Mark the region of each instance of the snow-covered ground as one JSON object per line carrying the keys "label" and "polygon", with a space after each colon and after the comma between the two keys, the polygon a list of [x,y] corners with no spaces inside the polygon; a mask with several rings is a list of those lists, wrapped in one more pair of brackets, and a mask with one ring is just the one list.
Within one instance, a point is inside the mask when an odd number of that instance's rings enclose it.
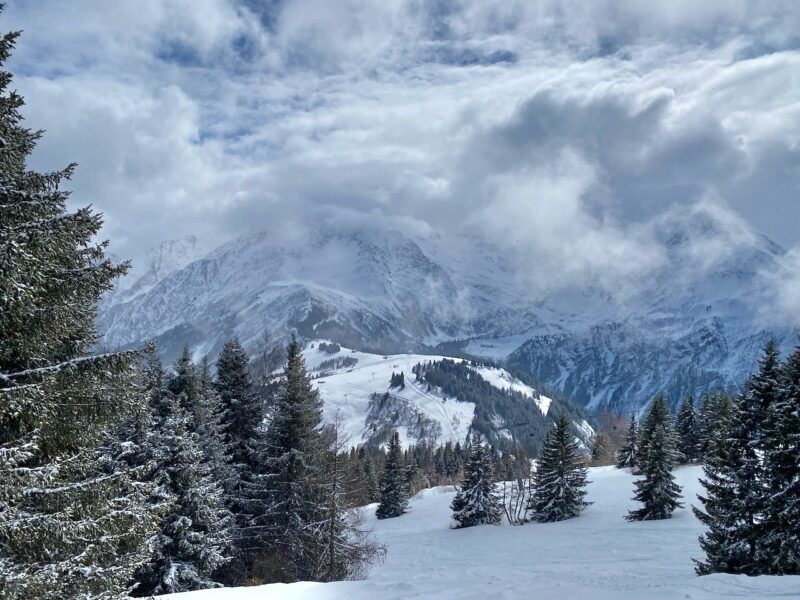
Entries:
{"label": "snow-covered ground", "polygon": [[[443,433],[437,443],[454,442],[464,442],[474,417],[475,404],[451,398],[446,398],[437,390],[427,391],[427,384],[422,385],[415,383],[412,368],[415,364],[449,358],[458,362],[462,359],[442,356],[412,354],[380,355],[361,352],[342,347],[339,352],[329,353],[320,349],[321,340],[314,340],[302,351],[307,366],[315,378],[312,383],[320,392],[323,401],[325,421],[331,422],[337,410],[352,444],[364,442],[365,422],[371,394],[389,392],[408,401],[425,416],[440,424]],[[531,398],[546,416],[551,400],[544,396],[538,396],[537,392],[500,368],[479,367],[474,370],[490,384],[500,389],[513,389]],[[348,358],[358,360],[354,366],[322,371],[329,374],[319,377],[319,367],[325,361]],[[404,389],[389,389],[391,374],[404,372],[406,385]],[[405,435],[401,435],[404,444],[417,441]]]}
{"label": "snow-covered ground", "polygon": [[670,521],[627,523],[622,516],[636,504],[631,500],[633,476],[608,466],[590,469],[589,500],[595,503],[579,518],[560,523],[513,526],[485,526],[459,530],[449,529],[452,490],[441,488],[424,491],[412,501],[408,515],[378,522],[374,517],[374,507],[368,508],[367,522],[389,551],[385,563],[373,569],[366,581],[321,584],[307,583],[203,591],[171,596],[170,600],[403,600],[414,598],[453,600],[519,599],[524,597],[539,600],[635,600],[800,598],[800,577],[695,576],[691,559],[702,557],[697,539],[703,529],[688,506],[697,502],[699,467],[680,468],[676,473],[678,483],[684,487],[685,508],[678,510]]}

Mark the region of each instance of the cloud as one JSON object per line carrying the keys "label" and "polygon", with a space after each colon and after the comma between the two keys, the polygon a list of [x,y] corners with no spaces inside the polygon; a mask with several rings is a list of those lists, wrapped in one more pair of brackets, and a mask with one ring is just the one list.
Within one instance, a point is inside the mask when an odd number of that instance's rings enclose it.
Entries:
{"label": "cloud", "polygon": [[[10,65],[26,99],[28,124],[48,130],[31,162],[35,168],[54,169],[74,160],[81,164],[73,184],[76,204],[92,202],[107,215],[105,231],[118,255],[140,257],[157,241],[193,233],[219,242],[247,231],[291,222],[302,228],[322,218],[380,223],[419,233],[477,233],[537,270],[523,274],[543,291],[586,280],[615,292],[658,271],[669,258],[662,233],[674,215],[714,214],[717,221],[754,228],[790,248],[800,246],[800,84],[800,9],[794,1],[684,0],[669,3],[552,1],[436,2],[348,0],[342,3],[208,0],[116,2],[113,12],[100,0],[38,1],[11,4],[1,18],[7,27],[26,30]],[[731,258],[747,236],[726,234],[705,242],[693,263],[702,273]]]}

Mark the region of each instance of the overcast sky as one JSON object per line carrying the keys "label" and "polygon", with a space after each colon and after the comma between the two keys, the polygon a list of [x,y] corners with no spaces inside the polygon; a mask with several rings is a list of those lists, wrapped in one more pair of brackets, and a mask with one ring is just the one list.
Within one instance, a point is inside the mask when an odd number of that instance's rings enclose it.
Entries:
{"label": "overcast sky", "polygon": [[[520,241],[533,253],[553,253],[550,268],[563,267],[559,260],[610,274],[635,268],[651,259],[654,227],[668,215],[705,207],[738,227],[753,227],[791,251],[786,260],[800,266],[800,5],[796,0],[547,1],[539,0],[469,2],[412,0],[268,1],[258,0],[10,0],[1,19],[5,29],[25,30],[10,64],[19,91],[26,96],[28,126],[47,130],[31,166],[52,170],[73,161],[81,164],[71,185],[76,204],[92,203],[106,214],[106,232],[117,255],[137,257],[159,241],[197,232],[210,240],[223,240],[242,231],[325,215],[382,222],[416,232],[479,231],[490,238]],[[787,297],[800,296],[800,281],[785,283]]]}

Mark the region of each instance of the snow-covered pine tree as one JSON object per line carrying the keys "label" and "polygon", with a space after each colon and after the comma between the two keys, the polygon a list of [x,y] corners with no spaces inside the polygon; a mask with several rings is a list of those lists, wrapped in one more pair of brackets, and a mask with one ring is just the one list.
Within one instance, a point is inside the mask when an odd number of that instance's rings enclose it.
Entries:
{"label": "snow-covered pine tree", "polygon": [[229,583],[242,583],[251,569],[255,556],[268,552],[270,535],[268,519],[270,496],[267,471],[266,432],[262,423],[264,418],[260,397],[254,392],[249,369],[249,357],[238,339],[234,338],[224,344],[216,363],[217,367],[216,389],[219,396],[219,427],[225,454],[229,462],[227,477],[223,482],[228,504],[236,519],[237,532],[236,537],[239,554],[229,567],[230,574]]}
{"label": "snow-covered pine tree", "polygon": [[636,465],[635,458],[637,454],[638,444],[638,436],[637,425],[635,415],[632,414],[630,420],[624,443],[617,456],[617,468],[634,468]]}
{"label": "snow-covered pine tree", "polygon": [[[148,558],[144,541],[152,534],[148,509],[126,470],[101,475],[97,449],[104,433],[134,412],[145,399],[134,384],[139,352],[89,355],[98,338],[94,326],[97,301],[127,269],[127,265],[114,265],[105,255],[106,243],[95,243],[103,219],[89,207],[67,212],[68,193],[59,188],[72,175],[73,165],[54,173],[43,174],[27,170],[26,162],[41,134],[21,125],[23,98],[11,90],[12,75],[0,70],[0,276],[0,516],[0,597],[7,599],[117,598],[125,594],[136,566]],[[19,33],[10,33],[0,39],[0,67],[7,62]]]}
{"label": "snow-covered pine tree", "polygon": [[451,504],[453,519],[457,524],[456,528],[461,528],[487,524],[499,524],[502,518],[503,510],[502,500],[494,488],[493,467],[493,456],[490,448],[482,444],[478,434],[474,434],[468,451],[464,469],[464,476],[458,491]]}
{"label": "snow-covered pine tree", "polygon": [[585,500],[587,480],[587,470],[584,465],[584,460],[581,455],[579,443],[572,431],[572,425],[566,414],[562,413],[546,435],[540,450],[533,479],[533,493],[529,507],[533,514],[533,518],[540,522],[552,522],[564,520],[579,516],[588,505]]}
{"label": "snow-covered pine tree", "polygon": [[635,482],[635,500],[643,504],[641,508],[630,512],[626,517],[629,521],[655,520],[671,518],[673,511],[683,505],[679,500],[681,496],[681,488],[675,483],[672,469],[676,462],[678,454],[675,448],[675,437],[669,412],[664,398],[660,395],[652,403],[640,429],[640,448],[636,458],[636,464],[645,477]]}
{"label": "snow-covered pine tree", "polygon": [[380,498],[379,505],[376,510],[376,518],[383,519],[396,517],[405,513],[408,506],[408,489],[405,468],[403,461],[402,449],[400,443],[399,433],[394,431],[390,438],[386,460],[380,482]]}
{"label": "snow-covered pine tree", "polygon": [[267,464],[270,485],[269,496],[270,505],[262,523],[272,535],[270,541],[276,578],[281,581],[313,580],[315,573],[315,558],[318,554],[320,541],[316,535],[317,527],[321,520],[323,507],[320,464],[322,404],[318,393],[311,384],[297,340],[293,337],[287,349],[287,362],[283,387],[276,400],[274,414],[267,431]]}
{"label": "snow-covered pine tree", "polygon": [[682,402],[679,408],[676,419],[677,449],[682,457],[682,461],[686,463],[692,463],[699,459],[700,451],[700,443],[697,420],[692,397],[688,395]]}
{"label": "snow-covered pine tree", "polygon": [[190,431],[197,432],[198,425],[197,420],[202,418],[202,415],[195,414],[200,406],[197,400],[199,393],[199,384],[197,367],[194,362],[190,348],[188,344],[184,346],[181,354],[174,364],[168,382],[168,389],[178,401],[182,408],[191,416],[188,424]]}
{"label": "snow-covered pine tree", "polygon": [[194,423],[197,430],[199,441],[214,479],[224,487],[234,477],[225,446],[221,429],[221,420],[220,399],[211,372],[208,357],[204,355],[198,366],[197,373],[197,396],[192,410]]}
{"label": "snow-covered pine tree", "polygon": [[758,510],[761,505],[762,463],[753,443],[756,430],[761,428],[757,422],[759,412],[749,381],[737,399],[733,414],[723,427],[717,428],[711,440],[703,469],[705,477],[700,481],[705,489],[705,496],[698,496],[705,511],[693,506],[693,511],[707,529],[700,539],[700,544],[706,556],[704,561],[696,561],[696,571],[701,575],[718,572],[756,575],[761,573],[757,555],[761,538]]}
{"label": "snow-covered pine tree", "polygon": [[716,430],[725,426],[733,411],[733,403],[729,395],[724,393],[715,392],[715,393],[706,394],[702,399],[697,415],[697,426],[699,450],[699,459],[703,461],[705,457],[709,452],[710,444]]}
{"label": "snow-covered pine tree", "polygon": [[145,594],[163,594],[219,587],[220,571],[230,560],[232,547],[233,517],[225,506],[222,488],[214,479],[198,441],[198,435],[189,430],[190,416],[171,392],[164,389],[164,396],[159,402],[165,413],[154,436],[161,498],[169,499],[170,508],[162,520],[160,533],[151,541],[155,551],[153,563],[140,573],[141,592]]}
{"label": "snow-covered pine tree", "polygon": [[760,528],[763,536],[759,549],[759,562],[767,567],[766,573],[784,575],[800,575],[800,484],[800,346],[799,344],[783,366],[778,397],[768,409],[764,428],[765,438],[765,483],[767,498]]}

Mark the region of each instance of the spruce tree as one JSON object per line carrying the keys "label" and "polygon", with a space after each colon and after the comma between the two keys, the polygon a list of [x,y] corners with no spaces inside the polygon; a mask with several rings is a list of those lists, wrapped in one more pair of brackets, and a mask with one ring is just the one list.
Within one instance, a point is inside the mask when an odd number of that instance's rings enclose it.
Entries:
{"label": "spruce tree", "polygon": [[759,547],[759,562],[766,566],[766,572],[771,574],[790,575],[800,574],[800,470],[800,345],[798,345],[782,368],[778,398],[768,409],[764,428],[765,434],[765,492],[767,496],[761,522],[762,542]]}
{"label": "spruce tree", "polygon": [[[68,192],[59,188],[73,173],[74,164],[59,172],[43,174],[28,170],[25,163],[42,133],[23,128],[20,112],[24,99],[11,89],[12,74],[0,70],[0,307],[0,519],[0,595],[5,599],[117,598],[125,594],[135,569],[148,558],[144,540],[151,535],[151,521],[143,498],[126,468],[105,474],[97,448],[105,433],[136,411],[145,398],[135,387],[137,352],[90,354],[98,339],[94,325],[97,301],[127,269],[126,264],[114,265],[105,255],[106,243],[94,242],[103,222],[101,216],[89,207],[67,211]],[[19,34],[11,32],[0,39],[0,68],[7,62]]]}
{"label": "spruce tree", "polygon": [[221,586],[219,574],[222,567],[231,560],[233,518],[225,506],[222,488],[214,479],[200,447],[197,435],[189,430],[190,416],[171,392],[166,391],[166,395],[160,402],[165,412],[156,435],[156,451],[161,496],[170,500],[170,509],[162,520],[160,533],[153,541],[156,556],[149,568],[140,575],[141,591],[147,594],[167,594]]}
{"label": "spruce tree", "polygon": [[637,425],[635,415],[631,414],[629,426],[626,435],[624,444],[617,454],[617,468],[621,469],[626,468],[632,468],[636,467],[635,458],[637,454],[638,444],[638,436]]}
{"label": "spruce tree", "polygon": [[676,423],[677,443],[677,449],[683,462],[688,463],[694,462],[699,458],[700,452],[700,441],[698,433],[698,425],[692,397],[688,395],[682,402],[677,414]]}
{"label": "spruce tree", "polygon": [[365,490],[365,499],[367,503],[372,503],[380,501],[380,489],[373,459],[367,453],[364,447],[360,447],[358,453],[358,458],[363,474],[363,478]]}
{"label": "spruce tree", "polygon": [[698,495],[705,511],[693,507],[695,515],[708,528],[699,540],[706,557],[704,561],[696,561],[696,570],[700,575],[718,572],[755,575],[761,573],[757,555],[760,537],[758,521],[761,493],[762,464],[753,444],[756,430],[761,427],[755,422],[759,414],[749,381],[738,398],[733,414],[725,427],[719,428],[712,438],[704,469],[704,478],[700,480],[705,490],[705,495]]}
{"label": "spruce tree", "polygon": [[678,456],[675,446],[675,436],[665,399],[660,395],[652,403],[640,431],[640,448],[636,458],[637,465],[645,477],[635,482],[635,500],[643,504],[641,508],[631,511],[626,518],[631,521],[669,519],[674,511],[683,505],[680,501],[681,489],[675,482],[672,470]]}
{"label": "spruce tree", "polygon": [[503,511],[502,500],[494,488],[493,467],[493,456],[490,448],[483,445],[478,434],[474,434],[468,452],[464,468],[464,477],[458,491],[451,504],[454,519],[457,524],[457,528],[461,528],[487,524],[497,524],[501,522]]}
{"label": "spruce tree", "polygon": [[319,542],[316,536],[316,527],[322,518],[322,475],[320,465],[322,404],[317,391],[312,387],[297,340],[293,337],[287,349],[287,364],[284,371],[285,381],[275,403],[275,411],[267,433],[267,465],[270,483],[268,512],[258,524],[271,533],[270,543],[274,551],[278,570],[277,577],[283,581],[312,580],[315,575],[315,559]]}
{"label": "spruce tree", "polygon": [[587,472],[580,451],[579,443],[572,431],[572,424],[566,415],[562,413],[544,439],[537,461],[533,482],[533,493],[529,508],[538,522],[554,522],[577,517],[589,505],[585,500],[587,480]]}
{"label": "spruce tree", "polygon": [[386,460],[380,483],[380,501],[376,511],[376,518],[383,519],[397,517],[406,512],[408,505],[408,490],[399,435],[396,431],[391,434]]}
{"label": "spruce tree", "polygon": [[224,344],[216,363],[217,369],[216,390],[218,394],[219,426],[225,456],[227,460],[226,475],[223,482],[229,507],[236,518],[238,555],[229,568],[228,584],[243,583],[256,557],[269,551],[271,532],[268,521],[270,498],[270,487],[267,463],[266,432],[263,425],[262,401],[254,391],[249,368],[249,357],[238,339],[234,338]]}
{"label": "spruce tree", "polygon": [[697,426],[699,451],[699,459],[704,460],[709,453],[710,444],[716,430],[725,426],[733,411],[733,403],[729,395],[722,393],[711,393],[705,395],[702,400],[697,415]]}

